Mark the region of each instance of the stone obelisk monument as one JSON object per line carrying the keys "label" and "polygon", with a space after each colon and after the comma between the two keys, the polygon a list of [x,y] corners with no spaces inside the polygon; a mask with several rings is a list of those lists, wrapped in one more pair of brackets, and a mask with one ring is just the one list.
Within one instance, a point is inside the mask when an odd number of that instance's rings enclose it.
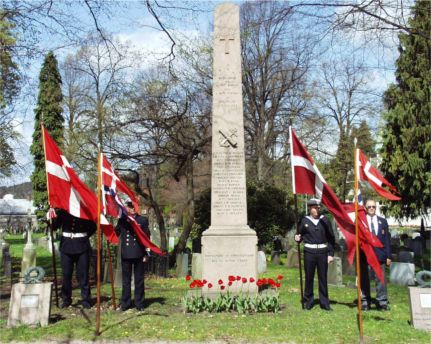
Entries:
{"label": "stone obelisk monument", "polygon": [[[213,106],[212,131],[211,226],[202,235],[202,278],[213,284],[211,290],[207,286],[203,288],[203,294],[213,294],[228,290],[232,293],[243,292],[257,293],[257,287],[255,283],[249,283],[250,278],[257,279],[257,237],[255,231],[249,228],[247,224],[247,211],[243,111],[242,84],[240,42],[239,7],[230,3],[224,3],[215,8],[213,69]],[[229,275],[246,277],[248,282],[235,282],[228,286],[228,279]],[[224,288],[219,283],[220,278],[223,282]]]}

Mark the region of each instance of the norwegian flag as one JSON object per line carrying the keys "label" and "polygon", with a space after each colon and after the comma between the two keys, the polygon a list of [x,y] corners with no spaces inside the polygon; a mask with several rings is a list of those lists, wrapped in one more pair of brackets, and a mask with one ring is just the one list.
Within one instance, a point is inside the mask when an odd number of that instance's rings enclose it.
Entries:
{"label": "norwegian flag", "polygon": [[367,181],[374,189],[378,194],[387,199],[395,201],[401,200],[401,198],[382,187],[387,186],[393,193],[398,193],[397,189],[385,179],[377,169],[372,166],[367,158],[360,149],[356,148],[356,154],[357,175],[360,177],[357,179]]}
{"label": "norwegian flag", "polygon": [[118,193],[126,194],[131,200],[136,211],[139,212],[139,204],[136,196],[119,177],[112,168],[113,167],[102,152],[100,158],[102,162],[100,173],[102,177],[103,197],[103,211],[105,215],[109,215],[116,218],[125,218],[131,225],[140,243],[155,253],[160,255],[164,255],[162,251],[154,244],[132,216],[128,212],[122,201],[118,195]]}
{"label": "norwegian flag", "polygon": [[[348,251],[348,258],[351,265],[355,252],[355,225],[354,223],[333,191],[326,182],[313,160],[296,136],[292,127],[290,127],[290,148],[291,154],[292,176],[293,193],[298,194],[303,194],[314,195],[321,199],[321,201],[331,213],[336,221],[346,239]],[[359,241],[361,249],[366,255],[368,264],[372,267],[381,281],[384,280],[381,268],[374,251],[372,247],[383,247],[378,239],[372,235],[360,220],[358,223],[359,233]]]}
{"label": "norwegian flag", "polygon": [[[48,133],[42,124],[42,132],[44,145],[48,192],[48,199],[50,207],[59,208],[76,217],[97,222],[98,213],[97,208],[97,197],[79,178],[69,163]],[[110,243],[118,243],[118,238],[115,233],[113,226],[108,222],[104,216],[101,216],[101,228]]]}

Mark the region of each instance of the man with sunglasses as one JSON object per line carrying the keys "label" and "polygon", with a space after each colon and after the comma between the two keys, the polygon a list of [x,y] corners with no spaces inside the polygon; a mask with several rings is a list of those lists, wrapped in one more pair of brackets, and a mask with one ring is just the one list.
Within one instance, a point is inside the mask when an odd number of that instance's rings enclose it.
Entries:
{"label": "man with sunglasses", "polygon": [[390,236],[388,228],[388,224],[385,218],[376,215],[376,202],[371,199],[367,201],[365,206],[367,214],[368,227],[373,235],[379,239],[383,246],[382,248],[374,248],[376,256],[379,261],[384,277],[384,284],[377,278],[373,269],[368,264],[364,253],[361,250],[360,258],[361,280],[361,294],[362,310],[366,311],[370,310],[371,299],[370,280],[374,280],[376,284],[376,302],[378,310],[389,310],[386,282],[385,267],[391,265]]}
{"label": "man with sunglasses", "polygon": [[310,199],[307,203],[309,215],[302,219],[299,230],[299,234],[294,235],[297,242],[304,241],[304,263],[305,277],[304,306],[309,311],[314,305],[313,287],[315,270],[317,269],[319,290],[319,297],[320,307],[324,310],[331,311],[328,295],[327,276],[328,268],[328,264],[333,261],[335,239],[331,224],[327,218],[320,214],[320,200],[316,199]]}
{"label": "man with sunglasses", "polygon": [[[147,256],[146,249],[138,240],[137,236],[129,221],[125,218],[120,218],[115,230],[120,239],[121,245],[122,286],[121,306],[120,307],[121,311],[125,311],[132,307],[131,294],[131,288],[132,270],[134,274],[134,303],[136,308],[141,311],[144,309],[145,290],[144,289],[144,261]],[[125,203],[128,213],[134,218],[144,232],[150,237],[149,225],[148,218],[142,216],[137,213],[131,200],[127,200]]]}

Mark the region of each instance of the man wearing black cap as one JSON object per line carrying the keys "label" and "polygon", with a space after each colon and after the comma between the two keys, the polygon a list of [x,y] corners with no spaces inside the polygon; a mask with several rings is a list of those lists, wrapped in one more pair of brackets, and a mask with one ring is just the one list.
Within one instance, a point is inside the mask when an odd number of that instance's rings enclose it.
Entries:
{"label": "man wearing black cap", "polygon": [[[144,260],[146,257],[146,248],[139,242],[134,230],[128,220],[124,218],[120,218],[115,230],[121,241],[122,284],[122,293],[120,310],[125,311],[132,307],[131,294],[131,289],[132,269],[133,269],[135,285],[135,296],[134,301],[135,307],[139,310],[144,310],[144,304],[145,295],[144,286]],[[150,237],[149,223],[147,218],[137,214],[133,204],[129,199],[125,203],[128,212],[136,221],[144,232]]]}
{"label": "man wearing black cap", "polygon": [[90,236],[95,233],[97,225],[91,221],[75,217],[63,210],[58,210],[56,215],[54,209],[50,209],[51,214],[55,214],[52,225],[54,230],[62,227],[62,235],[60,241],[60,253],[62,273],[62,286],[61,290],[62,302],[59,308],[64,308],[71,305],[72,297],[72,277],[74,266],[76,264],[76,275],[81,291],[82,306],[87,309],[91,308],[91,298],[89,282],[89,265],[91,253],[91,246],[89,240]]}
{"label": "man wearing black cap", "polygon": [[328,263],[333,261],[335,239],[331,225],[327,218],[320,214],[320,200],[316,199],[310,199],[307,203],[309,215],[302,219],[299,230],[299,234],[295,234],[295,240],[299,242],[303,241],[304,245],[304,258],[305,280],[304,302],[306,310],[310,310],[314,306],[313,286],[315,270],[317,268],[319,287],[319,295],[320,307],[324,310],[331,311],[328,295],[327,279]]}

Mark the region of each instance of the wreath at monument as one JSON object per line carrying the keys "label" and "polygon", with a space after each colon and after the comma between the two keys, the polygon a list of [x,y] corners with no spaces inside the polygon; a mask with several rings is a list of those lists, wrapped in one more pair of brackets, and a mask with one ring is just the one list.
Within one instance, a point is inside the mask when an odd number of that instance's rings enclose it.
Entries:
{"label": "wreath at monument", "polygon": [[45,275],[45,270],[41,267],[37,266],[35,267],[31,267],[26,270],[23,276],[23,283],[26,284],[32,284],[41,283]]}

